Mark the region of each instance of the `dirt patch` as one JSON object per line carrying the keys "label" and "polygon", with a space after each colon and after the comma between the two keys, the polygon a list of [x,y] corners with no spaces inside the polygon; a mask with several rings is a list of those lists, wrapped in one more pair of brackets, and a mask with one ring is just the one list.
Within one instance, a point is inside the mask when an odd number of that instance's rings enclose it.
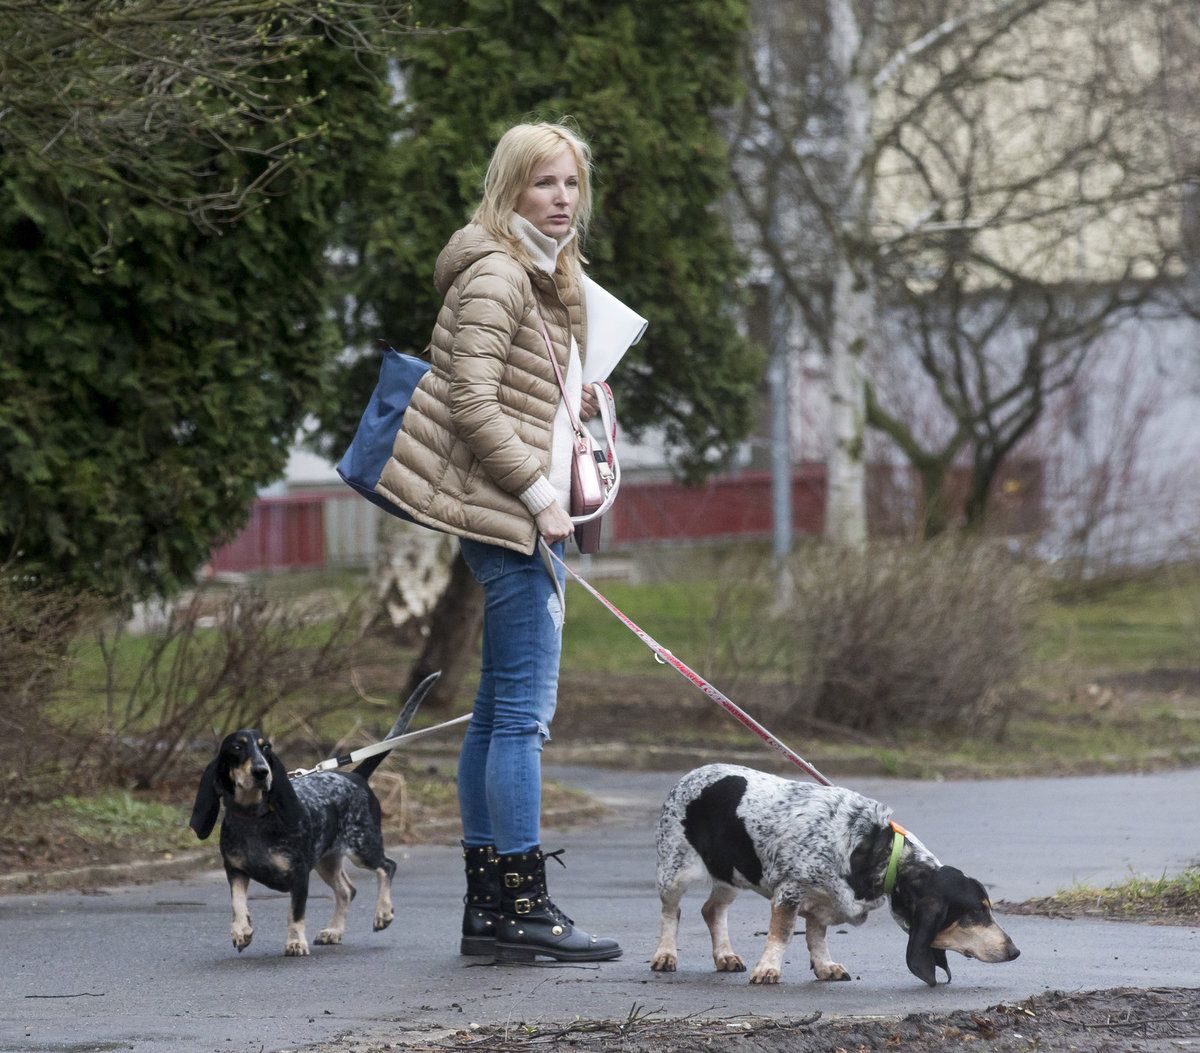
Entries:
{"label": "dirt patch", "polygon": [[1155,668],[1149,670],[1114,674],[1102,677],[1097,680],[1100,685],[1119,690],[1165,695],[1178,694],[1196,697],[1200,695],[1200,668]]}
{"label": "dirt patch", "polygon": [[1062,897],[1047,897],[1020,903],[998,902],[994,907],[1004,914],[1034,915],[1071,920],[1079,917],[1146,924],[1200,927],[1200,908],[1192,901],[1174,901],[1169,895],[1154,905],[1141,905],[1125,904],[1118,906],[1101,903],[1093,905],[1082,905],[1075,903],[1064,903]]}
{"label": "dirt patch", "polygon": [[385,1051],[447,1050],[516,1053],[540,1048],[631,1053],[689,1053],[700,1050],[727,1050],[751,1053],[859,1053],[880,1050],[926,1053],[984,1048],[995,1053],[1036,1049],[1088,1053],[1129,1053],[1159,1049],[1196,1048],[1187,1040],[1200,1039],[1200,990],[1175,988],[1119,989],[1085,993],[1052,992],[1016,1003],[1002,1003],[984,1010],[943,1014],[921,1013],[893,1020],[820,1020],[819,1015],[791,1020],[733,1017],[716,1019],[664,1018],[635,1009],[625,1021],[578,1021],[561,1027],[528,1027],[515,1023],[508,1027],[430,1034],[411,1033],[393,1041],[346,1039],[318,1047],[319,1053],[381,1053]]}

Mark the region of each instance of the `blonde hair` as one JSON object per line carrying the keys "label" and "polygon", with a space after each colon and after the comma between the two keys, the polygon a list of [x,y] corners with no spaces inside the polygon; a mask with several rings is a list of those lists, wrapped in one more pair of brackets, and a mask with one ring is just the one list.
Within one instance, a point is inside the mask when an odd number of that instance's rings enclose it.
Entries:
{"label": "blonde hair", "polygon": [[557,157],[564,148],[570,150],[575,160],[579,181],[579,197],[574,216],[576,235],[559,253],[558,267],[577,274],[584,259],[581,244],[586,234],[592,206],[590,147],[575,131],[562,123],[521,123],[509,129],[496,144],[485,174],[482,199],[472,218],[509,249],[514,256],[528,263],[527,255],[510,228],[510,218],[535,169]]}

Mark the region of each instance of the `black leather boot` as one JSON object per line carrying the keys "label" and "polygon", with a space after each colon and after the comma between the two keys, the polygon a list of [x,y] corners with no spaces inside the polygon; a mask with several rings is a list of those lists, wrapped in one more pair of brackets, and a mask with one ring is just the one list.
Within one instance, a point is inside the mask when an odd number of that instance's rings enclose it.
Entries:
{"label": "black leather boot", "polygon": [[554,858],[560,862],[557,852],[547,856],[536,846],[527,853],[499,856],[501,907],[495,955],[499,961],[532,961],[539,955],[562,961],[600,961],[618,958],[623,951],[614,939],[593,937],[577,927],[549,898],[546,883],[545,858]]}
{"label": "black leather boot", "polygon": [[499,922],[500,888],[496,853],[494,846],[470,847],[463,843],[467,890],[465,897],[460,954],[466,956],[481,956],[494,957],[496,949],[496,934]]}

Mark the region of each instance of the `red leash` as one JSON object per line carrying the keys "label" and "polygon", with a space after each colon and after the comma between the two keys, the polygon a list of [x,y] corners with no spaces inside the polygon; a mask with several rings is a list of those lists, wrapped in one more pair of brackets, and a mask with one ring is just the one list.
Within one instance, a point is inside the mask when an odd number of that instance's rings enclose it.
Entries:
{"label": "red leash", "polygon": [[688,666],[659,644],[546,546],[546,551],[586,590],[615,616],[653,652],[658,660],[669,665],[744,726],[816,781],[827,786],[833,785],[831,781],[717,689]]}

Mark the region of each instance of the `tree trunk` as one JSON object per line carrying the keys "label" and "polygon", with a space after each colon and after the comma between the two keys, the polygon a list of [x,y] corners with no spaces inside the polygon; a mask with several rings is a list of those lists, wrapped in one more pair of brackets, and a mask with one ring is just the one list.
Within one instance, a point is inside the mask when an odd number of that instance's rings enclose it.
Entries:
{"label": "tree trunk", "polygon": [[828,539],[843,545],[860,548],[865,544],[867,536],[865,489],[865,438],[866,404],[862,362],[874,313],[874,291],[866,288],[847,262],[839,266],[834,295],[834,324],[830,350],[832,447],[828,463],[825,534]]}
{"label": "tree trunk", "polygon": [[861,61],[865,48],[864,33],[851,0],[829,0],[831,56],[839,72],[842,92],[843,142],[838,257],[834,282],[830,347],[832,448],[827,469],[825,537],[840,544],[862,548],[867,540],[865,448],[866,408],[864,361],[876,322],[876,291],[869,258],[862,247],[869,244],[871,201],[868,167],[862,164],[869,148],[872,101],[866,62]]}
{"label": "tree trunk", "polygon": [[922,485],[922,538],[928,541],[942,534],[950,527],[951,513],[946,485],[950,463],[939,460],[921,467],[919,473]]}
{"label": "tree trunk", "polygon": [[457,544],[451,536],[388,515],[380,518],[377,536],[377,550],[373,586],[376,604],[370,628],[396,638],[399,643],[414,644],[424,637],[429,617],[450,579],[452,562],[457,552]]}
{"label": "tree trunk", "polygon": [[464,677],[477,663],[477,646],[483,618],[484,594],[459,552],[451,564],[449,579],[430,616],[424,647],[412,669],[403,697],[408,697],[423,678],[433,672],[440,670],[442,675],[424,705],[436,709],[448,707],[456,696]]}
{"label": "tree trunk", "polygon": [[387,516],[380,521],[374,586],[377,605],[370,627],[406,645],[420,644],[421,651],[409,675],[403,695],[407,698],[423,678],[440,669],[442,677],[423,704],[425,708],[444,709],[451,704],[465,675],[476,663],[476,646],[482,621],[483,594],[462,558],[455,537]]}
{"label": "tree trunk", "polygon": [[977,450],[973,462],[964,505],[964,526],[966,530],[978,532],[983,528],[986,518],[992,483],[1003,462],[1003,457]]}

